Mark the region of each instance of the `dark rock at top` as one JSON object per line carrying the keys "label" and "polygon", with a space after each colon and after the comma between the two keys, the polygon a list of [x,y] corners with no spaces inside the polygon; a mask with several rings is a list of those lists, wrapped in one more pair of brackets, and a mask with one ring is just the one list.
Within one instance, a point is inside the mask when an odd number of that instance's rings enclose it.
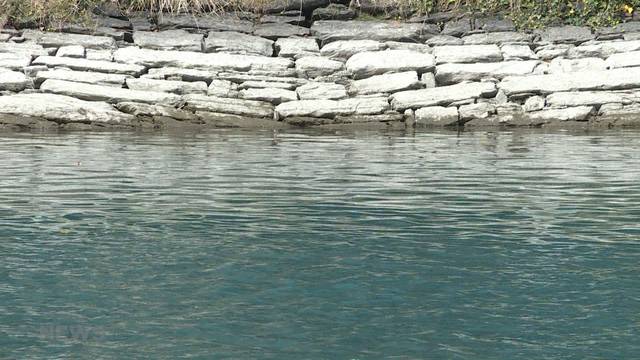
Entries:
{"label": "dark rock at top", "polygon": [[445,23],[455,18],[457,15],[451,12],[438,12],[430,14],[419,16],[415,16],[409,19],[408,22],[419,23],[438,24]]}
{"label": "dark rock at top", "polygon": [[344,5],[340,4],[330,4],[329,6],[322,8],[318,8],[314,10],[312,16],[312,20],[350,20],[356,18],[357,16],[356,12],[348,7]]}
{"label": "dark rock at top", "polygon": [[273,40],[280,38],[296,36],[304,36],[309,35],[309,29],[304,27],[289,24],[285,23],[268,23],[257,25],[253,34],[259,36]]}
{"label": "dark rock at top", "polygon": [[183,15],[164,15],[158,18],[158,25],[161,29],[180,28],[187,28],[202,29],[220,31],[233,31],[245,33],[251,33],[253,30],[253,22],[248,20],[241,19],[234,16],[205,16]]}
{"label": "dark rock at top", "polygon": [[132,29],[132,25],[130,21],[117,18],[100,16],[95,18],[94,20],[98,27],[106,27],[123,30],[128,30]]}
{"label": "dark rock at top", "polygon": [[115,3],[111,2],[104,2],[98,5],[93,9],[93,13],[97,15],[102,16],[114,18],[118,18],[124,20],[128,19],[122,10]]}
{"label": "dark rock at top", "polygon": [[304,13],[297,11],[289,11],[279,14],[269,14],[265,15],[260,18],[260,23],[283,23],[295,25],[300,25],[306,23],[306,19]]}
{"label": "dark rock at top", "polygon": [[148,15],[142,12],[132,15],[129,19],[131,23],[133,30],[138,31],[151,31],[156,29],[156,26],[150,22]]}
{"label": "dark rock at top", "polygon": [[599,28],[597,31],[598,35],[602,35],[621,34],[633,32],[640,32],[640,22],[626,22],[628,23],[623,23],[610,27]]}
{"label": "dark rock at top", "polygon": [[541,35],[541,41],[557,43],[569,43],[578,44],[594,39],[594,36],[589,28],[576,26],[562,26],[558,27],[550,27],[537,32]]}
{"label": "dark rock at top", "polygon": [[410,7],[406,6],[400,6],[396,3],[390,2],[384,2],[368,0],[360,0],[356,2],[358,10],[362,13],[373,15],[386,15],[387,17],[394,18],[399,17],[406,18],[410,16],[414,11]]}
{"label": "dark rock at top", "polygon": [[367,40],[390,41],[419,41],[430,38],[439,32],[439,28],[435,25],[431,24],[411,23],[406,23],[391,21],[377,22],[379,21],[347,21],[321,20],[314,22],[311,28],[311,34],[315,36],[321,40],[323,44],[340,40]]}
{"label": "dark rock at top", "polygon": [[475,28],[482,31],[487,32],[511,32],[516,30],[514,23],[508,19],[504,19],[497,17],[490,17],[486,18],[480,18],[475,20]]}
{"label": "dark rock at top", "polygon": [[302,10],[306,14],[311,14],[313,10],[320,7],[324,7],[330,4],[330,0],[275,0],[269,2],[263,9],[265,13],[280,13],[285,11],[294,10]]}
{"label": "dark rock at top", "polygon": [[452,20],[446,23],[442,31],[442,35],[448,35],[455,36],[459,37],[471,31],[472,30],[471,21],[469,18],[460,18],[462,19]]}

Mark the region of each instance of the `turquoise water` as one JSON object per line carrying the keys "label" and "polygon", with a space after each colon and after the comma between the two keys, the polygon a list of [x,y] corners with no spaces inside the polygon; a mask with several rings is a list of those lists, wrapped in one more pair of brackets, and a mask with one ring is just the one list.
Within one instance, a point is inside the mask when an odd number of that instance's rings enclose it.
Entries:
{"label": "turquoise water", "polygon": [[0,135],[0,359],[179,359],[638,359],[640,351],[640,132],[566,133],[502,132],[399,134],[281,134],[275,142],[270,133],[221,132],[208,134],[134,134]]}

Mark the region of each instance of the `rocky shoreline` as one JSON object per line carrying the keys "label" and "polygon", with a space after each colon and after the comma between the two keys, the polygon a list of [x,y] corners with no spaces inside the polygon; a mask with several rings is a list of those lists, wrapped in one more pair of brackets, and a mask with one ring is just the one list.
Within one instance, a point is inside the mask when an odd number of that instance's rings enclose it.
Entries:
{"label": "rocky shoreline", "polygon": [[450,19],[446,23],[426,18],[406,22],[384,21],[330,20],[339,16],[324,9],[322,20],[304,21],[301,13],[291,12],[248,19],[236,15],[214,16],[166,15],[154,23],[148,19],[101,18],[101,26],[93,28],[69,27],[63,32],[5,29],[0,32],[0,129],[66,129],[208,127],[276,129],[302,127],[333,128],[349,127],[391,129],[430,127],[543,127],[566,128],[640,127],[640,21],[594,30],[573,26],[553,27],[533,32],[516,32],[512,23],[499,19]]}

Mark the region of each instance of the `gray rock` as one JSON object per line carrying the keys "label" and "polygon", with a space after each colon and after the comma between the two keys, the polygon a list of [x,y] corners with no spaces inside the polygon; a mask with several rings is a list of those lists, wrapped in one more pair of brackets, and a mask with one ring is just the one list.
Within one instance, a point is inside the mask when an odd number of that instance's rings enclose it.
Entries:
{"label": "gray rock", "polygon": [[468,18],[460,18],[462,19],[452,20],[446,23],[442,31],[442,34],[447,35],[455,36],[459,37],[472,30],[471,20]]}
{"label": "gray rock", "polygon": [[596,90],[607,90],[626,89],[640,87],[640,68],[624,68],[604,71],[594,71],[540,75],[518,76],[508,77],[502,80],[499,86],[509,96],[520,94],[529,93],[546,94],[563,91]]}
{"label": "gray rock", "polygon": [[208,95],[216,97],[238,97],[239,95],[237,84],[227,80],[222,80],[214,79],[211,83],[208,88]]}
{"label": "gray rock", "polygon": [[361,95],[385,93],[392,93],[405,90],[416,89],[421,87],[421,83],[418,79],[418,74],[414,71],[406,71],[408,72],[395,73],[391,73],[373,76],[365,79],[353,81],[349,88],[349,93],[355,95]]}
{"label": "gray rock", "polygon": [[133,33],[134,44],[140,47],[145,48],[159,50],[171,50],[194,51],[202,51],[202,47],[203,35],[189,33],[183,30],[166,30],[168,31],[154,32],[149,32],[137,31]]}
{"label": "gray rock", "polygon": [[389,104],[386,97],[370,97],[360,98],[356,97],[342,100],[302,100],[289,102],[281,104],[276,107],[276,111],[281,118],[305,116],[318,117],[334,117],[338,115],[346,116],[351,115],[366,115],[381,114],[389,108]]}
{"label": "gray rock", "polygon": [[480,18],[475,20],[475,28],[482,30],[485,32],[511,32],[516,30],[515,25],[512,20],[508,19],[504,19],[495,17],[488,17],[486,18]]}
{"label": "gray rock", "polygon": [[465,105],[460,106],[458,110],[461,122],[469,121],[475,119],[485,119],[496,112],[495,106],[491,104],[487,103],[478,103]]}
{"label": "gray rock", "polygon": [[416,126],[454,126],[459,124],[459,114],[456,107],[429,106],[420,108],[415,111],[415,116]]}
{"label": "gray rock", "polygon": [[547,45],[536,48],[536,55],[542,60],[551,60],[557,57],[564,57],[568,53],[570,49],[576,47],[571,44],[556,44],[554,45]]}
{"label": "gray rock", "polygon": [[549,109],[528,113],[526,117],[535,123],[553,121],[586,121],[593,114],[594,110],[592,106],[578,106],[580,107],[575,107],[560,109]]}
{"label": "gray rock", "polygon": [[282,57],[299,58],[304,56],[313,55],[318,55],[320,51],[318,44],[315,39],[311,38],[306,38],[293,37],[289,38],[281,38],[276,41],[275,46],[278,52],[278,56]]}
{"label": "gray rock", "polygon": [[478,83],[465,83],[448,86],[444,86],[433,88],[400,92],[391,95],[391,102],[394,109],[402,111],[408,108],[416,108],[440,105],[447,105],[459,101],[484,97],[493,97],[497,91],[495,84],[488,82],[482,82]]}
{"label": "gray rock", "polygon": [[128,75],[100,73],[83,71],[75,71],[63,69],[54,69],[46,71],[39,71],[36,76],[36,83],[40,84],[48,79],[87,83],[102,85],[107,85],[121,87],[124,85],[125,81],[129,76]]}
{"label": "gray rock", "polygon": [[502,53],[497,45],[465,45],[461,46],[440,46],[434,48],[434,54],[438,64],[447,63],[466,63],[502,61]]}
{"label": "gray rock", "polygon": [[34,66],[28,66],[23,68],[23,73],[27,76],[31,78],[35,78],[36,77],[38,72],[50,70],[47,66],[41,65],[36,65]]}
{"label": "gray rock", "polygon": [[312,21],[323,20],[349,20],[354,19],[357,15],[355,11],[344,5],[340,4],[330,4],[326,7],[320,8],[313,10],[312,17]]}
{"label": "gray rock", "polygon": [[273,0],[267,3],[266,3],[263,9],[265,13],[280,13],[286,11],[296,10],[300,10],[305,13],[311,13],[317,8],[323,7],[329,5],[330,0]]}
{"label": "gray rock", "polygon": [[640,40],[633,41],[609,41],[592,44],[585,44],[571,48],[568,52],[567,56],[573,58],[595,57],[606,58],[613,54],[636,51],[640,50]]}
{"label": "gray rock", "polygon": [[94,30],[93,35],[100,36],[110,37],[117,41],[124,41],[125,36],[126,32],[106,27],[99,27]]}
{"label": "gray rock", "polygon": [[511,44],[515,43],[522,44],[526,44],[531,42],[534,36],[529,34],[518,32],[494,32],[492,33],[480,33],[468,35],[462,38],[465,45],[502,44]]}
{"label": "gray rock", "polygon": [[424,85],[425,88],[432,88],[436,87],[436,81],[435,76],[434,74],[429,72],[430,73],[425,73],[421,75],[421,81]]}
{"label": "gray rock", "polygon": [[390,50],[407,50],[424,53],[428,53],[428,54],[432,53],[432,49],[430,46],[423,44],[417,43],[401,42],[389,41],[385,43],[386,48]]}
{"label": "gray rock", "polygon": [[238,32],[209,32],[208,36],[205,40],[204,46],[205,52],[224,52],[240,54],[252,54],[266,56],[273,56],[273,41],[256,36],[254,36]]}
{"label": "gray rock", "polygon": [[386,45],[380,42],[372,40],[340,40],[329,43],[323,46],[320,51],[321,55],[332,58],[344,59],[348,59],[355,54],[362,52],[373,51],[377,51],[386,49]]}
{"label": "gray rock", "polygon": [[638,102],[640,102],[640,92],[626,91],[618,91],[614,92],[604,91],[581,91],[577,92],[559,92],[551,94],[547,96],[547,102],[549,106],[562,108],[566,107],[600,105],[615,103],[627,105]]}
{"label": "gray rock", "polygon": [[509,61],[490,63],[459,64],[455,63],[443,64],[437,66],[435,76],[437,83],[441,85],[447,85],[467,81],[477,81],[483,79],[490,78],[501,79],[507,76],[532,74],[539,62],[534,60],[527,61]]}
{"label": "gray rock", "polygon": [[354,55],[347,61],[346,66],[347,70],[351,71],[355,79],[359,79],[388,72],[417,71],[421,73],[432,71],[435,64],[433,55],[406,50],[385,50],[387,51],[367,52],[362,52]]}
{"label": "gray rock", "polygon": [[300,100],[334,100],[346,98],[347,94],[345,87],[343,85],[324,82],[310,82],[295,89]]}
{"label": "gray rock", "polygon": [[635,32],[637,33],[628,33],[623,35],[623,39],[626,41],[631,41],[640,40],[640,32]]}
{"label": "gray rock", "polygon": [[133,47],[117,49],[114,54],[114,58],[117,62],[143,65],[149,67],[168,67],[189,68],[219,70],[230,70],[247,71],[251,69],[256,69],[283,70],[293,66],[293,62],[289,59],[247,55],[243,55],[220,53],[204,53],[181,51],[162,51],[147,49],[141,49]]}
{"label": "gray rock", "polygon": [[57,122],[122,122],[132,119],[131,115],[125,114],[116,110],[110,105],[105,103],[84,101],[71,97],[58,95],[34,93],[35,94],[20,94],[0,97],[0,114],[9,114],[21,116],[41,118]]}
{"label": "gray rock", "polygon": [[116,108],[124,113],[139,117],[167,117],[178,120],[195,120],[199,117],[191,112],[178,109],[174,107],[159,105],[154,105],[132,102],[122,102],[115,105]]}
{"label": "gray rock", "polygon": [[42,31],[28,29],[23,32],[23,37],[28,40],[36,43],[45,47],[60,47],[70,45],[77,45],[93,49],[103,49],[114,48],[116,44],[115,40],[110,37],[63,33],[41,32]]}
{"label": "gray rock", "polygon": [[127,75],[138,76],[145,71],[145,67],[140,65],[130,64],[124,64],[111,62],[72,58],[48,56],[40,56],[33,61],[33,65],[45,65],[49,67],[65,67],[73,70],[98,72]]}
{"label": "gray rock", "polygon": [[633,67],[640,66],[640,51],[632,51],[634,52],[620,53],[614,54],[608,57],[606,61],[606,67],[613,69],[618,68]]}
{"label": "gray rock", "polygon": [[149,69],[148,74],[142,75],[141,78],[157,79],[161,80],[168,79],[179,79],[183,81],[204,81],[208,83],[217,77],[218,73],[214,71],[168,67],[164,67],[162,68],[155,68]]}
{"label": "gray rock", "polygon": [[241,90],[239,94],[240,98],[252,100],[266,101],[271,103],[275,105],[285,102],[290,101],[294,101],[298,99],[295,91],[288,90],[276,88],[250,88],[248,89]]}
{"label": "gray rock", "polygon": [[257,82],[285,83],[300,85],[305,84],[308,80],[300,78],[290,77],[284,77],[261,75],[255,74],[251,72],[246,73],[230,72],[226,72],[218,73],[217,78],[225,80],[229,80],[233,82],[239,83],[250,82],[248,81]]}
{"label": "gray rock", "polygon": [[79,45],[67,45],[69,46],[64,46],[59,48],[56,53],[56,56],[63,57],[84,58],[85,56],[85,48]]}
{"label": "gray rock", "polygon": [[86,49],[85,52],[85,56],[87,60],[91,60],[108,61],[110,62],[113,61],[113,51],[111,50],[102,50]]}
{"label": "gray rock", "polygon": [[180,95],[187,94],[207,94],[207,84],[203,81],[191,82],[163,80],[126,78],[126,84],[129,89],[143,91],[154,91],[172,93]]}
{"label": "gray rock", "polygon": [[0,53],[0,69],[22,70],[25,67],[29,66],[31,62],[31,56],[29,55],[8,53]]}
{"label": "gray rock", "polygon": [[163,14],[163,16],[158,19],[158,26],[163,29],[170,28],[192,28],[216,31],[232,31],[246,33],[251,33],[254,28],[253,22],[248,20],[240,19],[233,16],[218,16],[214,15],[208,16],[178,15],[173,15]]}
{"label": "gray rock", "polygon": [[560,58],[555,58],[550,62],[548,72],[551,73],[566,73],[573,72],[596,71],[603,71],[607,69],[607,65],[603,59],[597,58],[566,59]]}
{"label": "gray rock", "polygon": [[571,26],[563,26],[559,27],[549,27],[539,32],[542,41],[554,43],[570,43],[577,44],[594,39],[594,37],[589,28],[585,27]]}
{"label": "gray rock", "polygon": [[50,80],[45,81],[40,87],[41,92],[70,96],[89,101],[104,101],[113,103],[129,101],[156,104],[175,105],[180,101],[180,97],[173,94],[158,92],[147,92],[114,87],[58,80]]}
{"label": "gray rock", "polygon": [[239,89],[243,89],[256,88],[263,89],[267,88],[276,89],[293,90],[297,87],[295,83],[282,82],[260,81],[245,81],[238,86]]}
{"label": "gray rock", "polygon": [[9,34],[0,33],[0,42],[7,42],[12,36],[13,35]]}
{"label": "gray rock", "polygon": [[545,100],[543,97],[537,96],[533,96],[528,98],[525,102],[523,106],[523,110],[526,112],[538,111],[543,109],[545,106]]}
{"label": "gray rock", "polygon": [[311,78],[315,78],[321,76],[329,75],[341,70],[344,68],[344,64],[341,62],[329,59],[329,58],[317,56],[308,56],[296,60],[295,67],[300,77]]}
{"label": "gray rock", "polygon": [[270,23],[266,24],[261,24],[257,26],[254,31],[254,35],[255,35],[270,39],[275,40],[279,38],[283,38],[297,36],[308,36],[310,32],[308,28],[303,27],[284,23]]}
{"label": "gray rock", "polygon": [[437,35],[429,39],[424,43],[430,46],[438,46],[459,45],[463,45],[464,41],[460,38],[449,35]]}
{"label": "gray rock", "polygon": [[20,72],[4,70],[0,69],[0,91],[11,91],[18,92],[24,90],[24,89],[33,87],[32,80],[23,73]]}
{"label": "gray rock", "polygon": [[200,95],[184,95],[184,101],[185,103],[184,108],[188,110],[230,114],[268,118],[273,118],[273,105],[267,102],[242,99],[222,98]]}
{"label": "gray rock", "polygon": [[538,57],[531,49],[528,45],[518,45],[508,44],[503,46],[502,44],[501,49],[503,56],[504,61],[517,60],[527,60],[538,59]]}
{"label": "gray rock", "polygon": [[10,53],[16,55],[26,55],[31,57],[44,56],[50,55],[49,50],[43,48],[42,45],[31,43],[0,43],[0,54],[5,53]]}
{"label": "gray rock", "polygon": [[334,41],[343,40],[366,40],[389,41],[417,41],[421,39],[430,37],[432,33],[431,27],[422,24],[395,22],[359,21],[344,21],[322,20],[314,22],[311,28],[311,34],[321,40],[322,44],[326,44]]}
{"label": "gray rock", "polygon": [[260,16],[260,23],[285,23],[295,25],[300,25],[306,22],[305,16],[302,12],[298,11],[292,11],[288,12],[274,15],[267,14]]}

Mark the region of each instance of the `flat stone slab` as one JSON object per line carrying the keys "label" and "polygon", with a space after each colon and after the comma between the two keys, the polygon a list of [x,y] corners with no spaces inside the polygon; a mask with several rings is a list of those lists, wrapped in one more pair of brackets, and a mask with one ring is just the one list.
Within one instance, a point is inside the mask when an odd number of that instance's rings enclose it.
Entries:
{"label": "flat stone slab", "polygon": [[542,42],[561,43],[580,43],[594,39],[595,36],[591,33],[590,29],[586,27],[572,26],[563,26],[559,27],[549,27],[540,31],[539,32]]}
{"label": "flat stone slab", "polygon": [[342,62],[319,56],[308,56],[296,60],[295,65],[298,76],[301,77],[310,79],[333,74],[345,68]]}
{"label": "flat stone slab", "polygon": [[9,114],[21,116],[41,118],[57,122],[101,122],[105,123],[112,122],[120,122],[132,119],[132,116],[118,111],[112,106],[106,103],[80,100],[73,97],[50,94],[32,93],[34,94],[20,94],[0,97],[0,114]]}
{"label": "flat stone slab", "polygon": [[189,28],[202,29],[216,31],[231,31],[247,33],[251,33],[254,27],[253,22],[246,20],[230,16],[226,17],[214,16],[174,15],[163,14],[163,15],[158,21],[158,26],[161,28]]}
{"label": "flat stone slab", "polygon": [[493,44],[494,45],[473,45],[451,46],[439,46],[434,48],[434,54],[438,64],[447,63],[464,63],[487,62],[503,61],[502,53],[497,45]]}
{"label": "flat stone slab", "polygon": [[617,103],[625,105],[640,102],[640,92],[628,91],[630,92],[620,91],[613,92],[607,91],[579,91],[577,92],[559,92],[548,95],[546,99],[547,104],[552,107],[562,107],[589,106]]}
{"label": "flat stone slab", "polygon": [[317,41],[312,38],[290,37],[292,38],[281,38],[276,41],[275,46],[280,57],[298,58],[310,55],[318,55],[320,50]]}
{"label": "flat stone slab", "polygon": [[431,54],[432,52],[432,47],[424,44],[417,43],[401,42],[392,41],[388,41],[384,43],[387,49],[392,50],[407,50],[424,53]]}
{"label": "flat stone slab", "polygon": [[31,79],[21,72],[11,71],[0,69],[0,90],[4,90],[17,92],[29,88],[33,87]]}
{"label": "flat stone slab", "polygon": [[190,82],[170,80],[140,79],[130,78],[126,80],[127,88],[134,90],[145,91],[155,91],[171,93],[180,95],[187,94],[207,94],[208,87],[206,82],[202,81]]}
{"label": "flat stone slab", "polygon": [[595,57],[606,58],[613,54],[636,51],[640,50],[640,40],[635,40],[631,41],[607,41],[594,44],[585,44],[570,48],[567,53],[568,57],[573,58]]}
{"label": "flat stone slab", "polygon": [[534,112],[526,113],[526,118],[534,122],[562,121],[585,121],[595,112],[592,106],[579,106],[575,107],[560,109],[547,109]]}
{"label": "flat stone slab", "polygon": [[193,120],[198,118],[198,116],[191,112],[178,109],[174,107],[161,105],[154,105],[132,102],[122,102],[116,104],[115,107],[122,112],[133,115],[137,117],[143,116],[150,117],[169,117],[178,120]]}
{"label": "flat stone slab", "polygon": [[80,99],[90,101],[103,101],[113,103],[129,101],[153,104],[175,105],[181,101],[180,96],[172,94],[160,92],[153,92],[141,91],[91,84],[72,82],[60,80],[46,80],[40,87],[41,92],[70,96]]}
{"label": "flat stone slab", "polygon": [[344,59],[348,59],[355,54],[362,52],[378,51],[386,49],[386,45],[381,42],[373,40],[340,40],[329,43],[323,46],[320,50],[321,55],[332,58]]}
{"label": "flat stone slab", "polygon": [[134,44],[142,48],[146,48],[160,50],[200,51],[202,51],[203,34],[195,34],[182,30],[167,30],[158,32],[137,31],[133,33],[133,38]]}
{"label": "flat stone slab", "polygon": [[229,80],[236,83],[242,83],[250,81],[258,82],[287,83],[299,85],[302,85],[308,82],[308,80],[300,78],[292,77],[282,77],[253,74],[252,75],[251,71],[247,73],[231,72],[224,72],[218,73],[217,78],[225,80]]}
{"label": "flat stone slab", "polygon": [[525,60],[538,59],[538,57],[531,49],[528,45],[506,44],[501,46],[501,50],[503,54],[504,61],[517,60]]}
{"label": "flat stone slab", "polygon": [[420,108],[415,111],[415,120],[417,126],[451,126],[458,125],[459,121],[459,114],[456,107],[449,107],[434,106],[430,107],[426,107]]}
{"label": "flat stone slab", "polygon": [[77,34],[63,33],[45,32],[28,29],[23,32],[22,36],[26,39],[36,43],[45,47],[59,47],[73,45],[79,45],[85,48],[96,49],[104,49],[113,48],[116,46],[116,42],[113,38],[104,36],[97,36]]}
{"label": "flat stone slab", "polygon": [[340,100],[303,100],[287,102],[277,106],[276,111],[280,118],[295,117],[334,117],[340,115],[344,116],[351,115],[367,115],[380,114],[389,109],[389,104],[386,97],[367,97],[363,98],[352,98]]}
{"label": "flat stone slab", "polygon": [[264,24],[257,25],[254,31],[254,35],[274,40],[276,40],[279,38],[284,38],[296,36],[308,36],[310,32],[308,28],[300,26],[283,23],[268,23]]}
{"label": "flat stone slab", "polygon": [[220,53],[212,53],[208,54],[195,52],[179,51],[163,51],[147,49],[141,49],[133,47],[128,47],[119,49],[114,52],[114,58],[117,62],[142,65],[149,67],[168,67],[206,69],[247,71],[251,69],[267,69],[271,70],[278,69],[282,70],[293,66],[293,61],[285,58],[278,58],[249,55],[244,55]]}
{"label": "flat stone slab", "polygon": [[440,85],[448,85],[458,83],[465,81],[477,81],[488,78],[501,79],[507,76],[532,74],[539,62],[534,60],[526,61],[509,61],[490,63],[475,63],[471,64],[461,63],[453,63],[437,65],[435,74],[436,82]]}
{"label": "flat stone slab", "polygon": [[141,76],[141,78],[157,79],[161,80],[166,79],[179,79],[183,81],[204,81],[209,83],[218,76],[218,71],[201,70],[197,69],[188,69],[172,67],[163,67],[161,68],[155,68],[149,69],[148,73]]}
{"label": "flat stone slab", "polygon": [[31,61],[31,56],[29,55],[8,53],[0,53],[0,69],[22,70],[24,68],[30,65]]}
{"label": "flat stone slab", "polygon": [[497,91],[495,84],[491,82],[479,82],[475,83],[464,83],[448,86],[400,92],[391,95],[391,103],[394,109],[401,111],[410,108],[416,109],[417,108],[442,105],[447,105],[455,102],[484,97],[491,97],[495,95]]}
{"label": "flat stone slab", "polygon": [[295,90],[297,84],[293,83],[281,82],[259,81],[246,81],[241,83],[238,87],[238,89],[260,88],[261,89],[269,88],[276,89]]}
{"label": "flat stone slab", "polygon": [[46,80],[50,79],[55,80],[61,80],[94,84],[103,85],[107,85],[121,87],[124,85],[126,79],[131,77],[129,75],[101,73],[97,72],[79,71],[75,71],[64,69],[52,69],[45,71],[38,71],[36,75],[36,83],[40,84]]}
{"label": "flat stone slab", "polygon": [[267,102],[242,99],[222,98],[210,96],[196,95],[184,95],[184,108],[189,110],[231,114],[256,117],[269,118],[273,118],[273,105]]}
{"label": "flat stone slab", "polygon": [[508,95],[528,93],[536,93],[547,94],[557,92],[588,90],[606,90],[627,89],[640,87],[640,68],[625,68],[603,71],[594,71],[538,75],[505,77],[498,86]]}
{"label": "flat stone slab", "polygon": [[418,23],[385,22],[365,21],[348,21],[326,20],[315,21],[311,28],[311,34],[320,39],[323,45],[334,41],[343,40],[367,40],[390,41],[417,41],[425,37],[431,36],[434,32],[431,27]]}
{"label": "flat stone slab", "polygon": [[274,42],[267,39],[238,32],[209,32],[208,36],[205,40],[204,45],[205,52],[224,52],[240,54],[250,54],[266,56],[272,56],[274,51]]}
{"label": "flat stone slab", "polygon": [[290,90],[275,88],[250,88],[239,91],[239,97],[243,99],[255,100],[262,101],[266,101],[271,103],[275,105],[289,101],[293,101],[298,100],[296,92]]}
{"label": "flat stone slab", "polygon": [[49,50],[42,47],[42,45],[31,43],[0,43],[0,53],[9,53],[18,55],[27,55],[32,57],[41,56],[45,56],[50,55]]}
{"label": "flat stone slab", "polygon": [[138,76],[145,71],[145,67],[140,65],[130,64],[123,64],[111,62],[62,57],[48,56],[40,56],[33,61],[33,65],[44,65],[50,67],[65,67],[73,70],[88,71]]}
{"label": "flat stone slab", "polygon": [[562,58],[554,58],[549,64],[548,69],[549,73],[568,73],[573,72],[596,71],[603,71],[607,69],[607,64],[603,59],[597,58],[566,59]]}
{"label": "flat stone slab", "polygon": [[635,67],[640,66],[640,51],[635,51],[631,52],[621,53],[614,54],[608,57],[606,61],[606,66],[612,69],[619,68],[631,67]]}
{"label": "flat stone slab", "polygon": [[77,45],[67,45],[69,46],[64,46],[59,48],[56,53],[56,56],[63,57],[84,58],[85,56],[85,49],[83,46]]}
{"label": "flat stone slab", "polygon": [[214,79],[209,85],[207,95],[215,97],[231,97],[233,98],[238,97],[239,93],[237,84],[227,80],[222,80]]}
{"label": "flat stone slab", "polygon": [[369,78],[354,81],[350,84],[349,93],[355,95],[361,95],[387,93],[392,93],[405,90],[416,89],[422,87],[422,84],[418,78],[418,74],[414,71],[407,71],[409,72],[391,73],[373,76]]}
{"label": "flat stone slab", "polygon": [[346,98],[348,95],[344,85],[324,82],[308,82],[308,83],[298,87],[296,90],[298,96],[300,100],[334,100]]}
{"label": "flat stone slab", "polygon": [[493,32],[491,33],[481,33],[468,35],[462,38],[465,45],[499,44],[525,43],[529,43],[533,40],[533,35],[519,32]]}
{"label": "flat stone slab", "polygon": [[387,51],[367,52],[362,52],[352,56],[346,63],[346,67],[348,71],[352,72],[355,79],[360,79],[388,72],[416,71],[421,73],[432,71],[435,65],[434,57],[432,55],[408,50],[385,50]]}

